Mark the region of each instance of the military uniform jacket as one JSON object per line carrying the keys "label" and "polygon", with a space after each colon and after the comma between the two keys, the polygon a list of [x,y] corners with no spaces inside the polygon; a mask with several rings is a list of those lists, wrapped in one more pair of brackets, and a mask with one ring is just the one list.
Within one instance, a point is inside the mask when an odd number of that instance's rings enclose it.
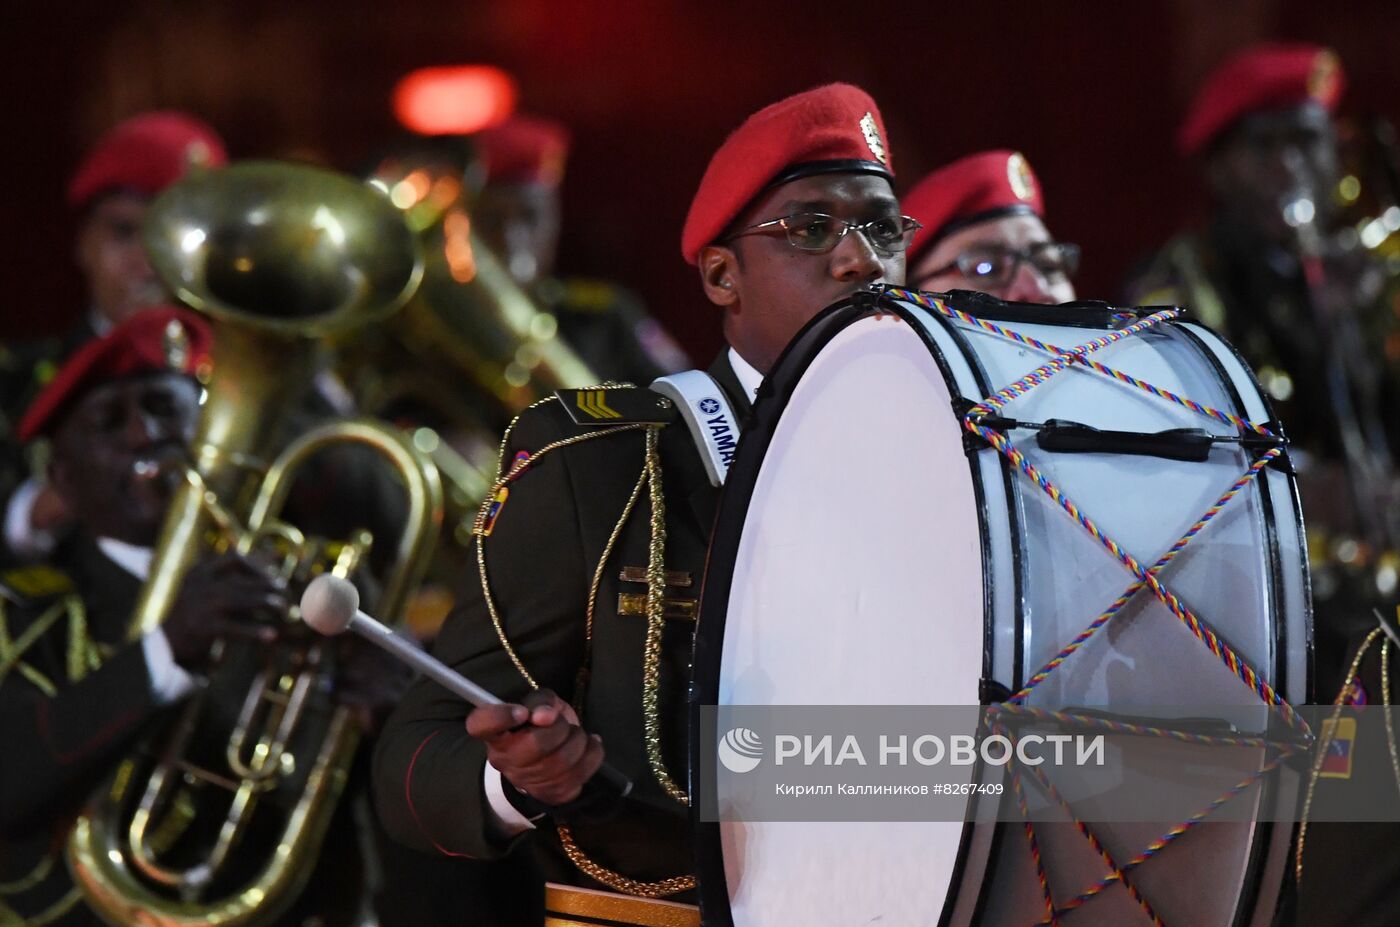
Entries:
{"label": "military uniform jacket", "polygon": [[[1297,927],[1394,927],[1400,923],[1400,822],[1331,822],[1312,822],[1306,831],[1302,858],[1303,868],[1297,894]],[[1344,775],[1320,778],[1315,786],[1321,798],[1334,791],[1349,791],[1354,795],[1380,795],[1390,791],[1392,807],[1399,789],[1390,762],[1388,736],[1380,723],[1359,725],[1347,750],[1355,759],[1347,764]],[[1349,703],[1367,705],[1378,711],[1383,702],[1383,691],[1388,686],[1392,705],[1400,705],[1400,681],[1383,677],[1381,654],[1384,638],[1379,638],[1366,650],[1353,678],[1354,691]],[[1363,643],[1363,638],[1354,639],[1347,653],[1349,663]],[[1400,665],[1400,660],[1392,643],[1391,666]]]}
{"label": "military uniform jacket", "polygon": [[[103,923],[82,900],[69,875],[63,851],[71,825],[82,806],[170,710],[156,704],[142,644],[124,639],[142,583],[110,560],[89,540],[78,536],[60,548],[56,561],[62,572],[43,566],[9,572],[10,586],[32,587],[45,580],[55,592],[23,597],[12,588],[3,603],[4,649],[0,649],[0,927],[28,924],[68,927]],[[275,924],[351,925],[365,922],[362,906],[382,879],[417,878],[413,885],[429,885],[452,898],[445,872],[424,870],[418,860],[385,859],[383,874],[366,868],[367,843],[376,837],[357,822],[354,806],[366,785],[368,769],[352,768],[350,782],[334,815],[309,885]],[[16,656],[15,649],[53,608],[64,608],[73,600],[81,602],[85,633],[76,634],[66,612]],[[101,663],[74,681],[67,666],[73,645],[90,640]],[[421,923],[421,908],[401,903],[398,910],[380,912],[379,922],[387,925]],[[49,577],[67,580],[60,588]]]}
{"label": "military uniform jacket", "polygon": [[[645,598],[651,511],[644,489],[609,556],[603,554],[643,470],[644,434],[634,429],[575,444],[542,457],[514,482],[484,545],[486,573],[506,638],[533,680],[577,704],[581,668],[588,679],[582,700],[582,726],[601,736],[608,762],[633,780],[634,788],[618,813],[604,822],[576,823],[572,832],[579,849],[596,863],[633,880],[654,881],[693,873],[687,808],[665,793],[649,764],[644,744],[643,659],[646,622],[633,597]],[[376,754],[375,785],[380,812],[392,835],[412,845],[452,855],[497,859],[512,845],[498,836],[483,788],[486,750],[463,729],[470,706],[431,682],[419,680],[388,723]],[[696,604],[717,498],[686,428],[678,423],[663,428],[658,439],[665,497],[667,605],[659,685],[660,744],[668,772],[683,787],[686,781],[687,693]],[[446,663],[506,700],[519,700],[532,690],[500,640],[476,575],[464,578],[459,606],[446,623],[434,651]],[[503,454],[507,465],[518,454],[596,429],[576,425],[558,402],[549,402],[522,415]],[[556,826],[546,817],[533,834],[547,878],[600,888],[562,855]],[[723,358],[711,370],[741,414],[747,410],[744,392]],[[590,647],[587,643],[588,594],[596,570],[600,577]]]}
{"label": "military uniform jacket", "polygon": [[[31,402],[54,375],[62,362],[86,342],[96,336],[89,318],[85,313],[63,339],[48,339],[0,344],[0,513],[3,513],[12,493],[31,473],[32,462],[14,435],[21,419]],[[14,559],[4,540],[0,538],[0,563]]]}
{"label": "military uniform jacket", "polygon": [[96,918],[69,895],[73,890],[62,856],[63,841],[80,805],[130,748],[157,711],[142,644],[127,642],[124,636],[140,584],[85,539],[75,539],[58,553],[59,574],[46,567],[13,571],[0,580],[7,590],[0,622],[0,826],[0,925],[66,911],[54,924],[96,923]]}

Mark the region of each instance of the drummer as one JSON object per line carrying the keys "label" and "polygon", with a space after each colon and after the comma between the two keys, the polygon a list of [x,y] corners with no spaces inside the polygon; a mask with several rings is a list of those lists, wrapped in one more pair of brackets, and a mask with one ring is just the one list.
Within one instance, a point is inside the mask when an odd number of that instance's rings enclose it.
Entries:
{"label": "drummer", "polygon": [[[375,768],[380,813],[396,838],[431,852],[496,859],[520,841],[532,841],[550,881],[638,896],[689,901],[694,884],[684,782],[690,652],[707,542],[718,498],[686,427],[646,428],[675,418],[657,413],[658,397],[645,389],[613,388],[587,391],[528,410],[508,435],[502,452],[514,477],[478,521],[483,581],[467,583],[459,609],[448,619],[435,650],[444,661],[510,702],[473,711],[436,685],[421,681],[400,705],[380,741]],[[741,421],[764,375],[792,336],[821,309],[872,283],[904,281],[904,252],[919,225],[900,213],[884,124],[873,100],[857,87],[835,83],[789,97],[752,115],[719,147],[701,181],[682,234],[682,255],[697,269],[704,294],[718,308],[728,348],[708,370],[715,384],[702,406]],[[635,783],[629,798],[611,805],[583,788],[605,759]]]}
{"label": "drummer", "polygon": [[906,212],[924,224],[906,254],[909,284],[923,291],[944,292],[955,289],[981,291],[1005,300],[1052,304],[1073,301],[1076,297],[1072,279],[1078,267],[1079,246],[1055,240],[1045,224],[1045,210],[1040,184],[1023,153],[999,149],[967,156],[924,177],[902,200]]}

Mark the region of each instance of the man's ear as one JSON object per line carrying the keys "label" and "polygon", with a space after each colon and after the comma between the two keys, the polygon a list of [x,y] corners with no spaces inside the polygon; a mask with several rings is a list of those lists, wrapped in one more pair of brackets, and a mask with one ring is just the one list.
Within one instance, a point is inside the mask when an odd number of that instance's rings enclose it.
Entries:
{"label": "man's ear", "polygon": [[733,305],[739,297],[739,286],[737,276],[738,258],[732,249],[724,246],[712,245],[701,249],[697,262],[703,288],[708,299],[717,306],[726,307]]}

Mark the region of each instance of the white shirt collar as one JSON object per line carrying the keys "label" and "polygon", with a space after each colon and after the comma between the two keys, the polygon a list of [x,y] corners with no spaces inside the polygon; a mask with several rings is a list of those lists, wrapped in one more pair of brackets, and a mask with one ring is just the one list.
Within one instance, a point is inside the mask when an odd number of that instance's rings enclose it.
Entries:
{"label": "white shirt collar", "polygon": [[755,368],[742,358],[734,348],[730,347],[728,351],[728,360],[737,378],[747,394],[748,399],[752,402],[755,398],[764,378]]}
{"label": "white shirt collar", "polygon": [[153,556],[153,548],[139,546],[108,537],[96,538],[97,547],[113,562],[138,580],[145,581],[148,577]]}

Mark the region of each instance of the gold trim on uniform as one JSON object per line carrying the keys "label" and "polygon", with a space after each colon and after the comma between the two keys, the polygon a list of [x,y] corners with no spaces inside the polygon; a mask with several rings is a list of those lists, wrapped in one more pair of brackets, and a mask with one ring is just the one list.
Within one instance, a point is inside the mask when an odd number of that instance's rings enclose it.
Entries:
{"label": "gold trim on uniform", "polygon": [[[65,660],[65,670],[71,685],[99,667],[110,651],[93,640],[88,631],[86,609],[67,575],[46,566],[38,565],[6,572],[0,579],[4,594],[0,596],[0,680],[15,670],[49,698],[56,696],[59,689],[54,682],[20,658],[62,619],[67,618],[68,647]],[[44,927],[64,916],[82,901],[82,890],[75,885],[63,897],[39,913],[24,918],[0,900],[0,926]],[[0,885],[0,895],[10,899],[39,885],[55,867],[56,851],[51,851],[40,859],[29,873],[16,880]],[[10,604],[29,604],[56,595],[60,596],[16,638],[11,637],[6,610]]]}
{"label": "gold trim on uniform", "polygon": [[[1326,777],[1321,768],[1327,758],[1331,742],[1341,729],[1339,722],[1355,691],[1355,687],[1363,659],[1374,643],[1381,641],[1381,696],[1388,748],[1393,774],[1400,790],[1400,753],[1392,717],[1390,691],[1391,687],[1390,658],[1391,643],[1382,626],[1371,631],[1359,646],[1345,675],[1345,682],[1333,702],[1330,717],[1323,722],[1306,790],[1294,851],[1294,873],[1297,880],[1302,881],[1304,869],[1304,856],[1311,808],[1319,779]],[[1400,606],[1396,615],[1400,618]]]}
{"label": "gold trim on uniform", "polygon": [[[670,587],[683,588],[690,588],[693,584],[693,578],[691,573],[687,571],[673,571],[667,570],[665,574],[665,585]],[[624,582],[643,583],[648,581],[647,571],[645,567],[633,566],[624,566],[620,572],[619,579]]]}
{"label": "gold trim on uniform", "polygon": [[48,566],[40,564],[6,571],[0,575],[0,595],[22,605],[29,601],[71,592],[74,587],[71,579],[67,574]]}
{"label": "gold trim on uniform", "polygon": [[[646,607],[648,625],[643,670],[644,741],[652,771],[666,792],[682,804],[689,805],[689,797],[671,778],[662,761],[659,742],[658,693],[660,670],[660,637],[664,605],[664,582],[665,512],[657,437],[664,423],[648,424],[631,423],[578,435],[548,444],[506,472],[505,457],[519,414],[507,427],[498,451],[496,481],[477,514],[475,527],[478,570],[484,601],[502,647],[531,690],[540,688],[509,640],[491,591],[485,556],[485,539],[480,529],[490,505],[490,496],[543,456],[555,450],[592,439],[639,428],[645,431],[645,451],[642,471],[594,571],[588,597],[584,655],[575,696],[575,708],[582,722],[583,694],[590,668],[594,606],[606,565],[645,488],[649,490],[651,508]],[[687,875],[651,882],[636,881],[592,861],[576,844],[569,826],[556,821],[559,839],[566,856],[580,871],[602,884],[631,896],[658,898],[694,889],[695,877]],[[565,396],[569,391],[557,391],[555,395],[532,405],[530,409],[556,400],[573,415]]]}
{"label": "gold trim on uniform", "polygon": [[69,622],[68,645],[66,664],[70,682],[78,682],[89,671],[99,666],[103,655],[97,644],[88,637],[85,608],[77,595],[67,595],[53,604],[16,638],[12,638],[9,631],[5,600],[0,598],[0,680],[13,671],[17,671],[48,697],[54,697],[58,691],[56,683],[20,658],[61,618],[67,617]]}
{"label": "gold trim on uniform", "polygon": [[645,900],[634,897],[548,883],[546,887],[545,898],[546,912],[545,927],[590,927],[601,922],[631,925],[635,927],[700,927],[699,909],[693,906],[658,900]]}
{"label": "gold trim on uniform", "polygon": [[[695,621],[697,617],[697,600],[689,598],[667,597],[663,599],[663,618],[680,620]],[[630,617],[646,616],[647,612],[647,598],[646,594],[622,592],[618,595],[617,612],[619,616]]]}

